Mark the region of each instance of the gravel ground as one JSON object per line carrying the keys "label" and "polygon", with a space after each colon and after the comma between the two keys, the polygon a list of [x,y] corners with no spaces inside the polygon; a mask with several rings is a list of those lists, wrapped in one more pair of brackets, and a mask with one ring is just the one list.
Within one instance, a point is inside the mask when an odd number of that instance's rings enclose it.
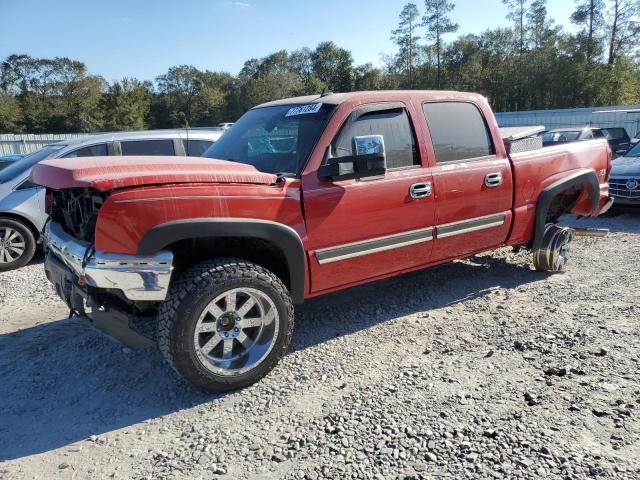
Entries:
{"label": "gravel ground", "polygon": [[135,353],[106,339],[79,322],[66,319],[66,311],[46,283],[40,263],[0,276],[0,478],[266,479],[373,478],[377,479],[462,478],[640,478],[640,364],[638,282],[640,259],[640,216],[624,215],[581,223],[612,228],[608,239],[578,238],[574,244],[572,262],[566,275],[547,276],[530,270],[530,256],[508,249],[316,299],[298,308],[292,347],[277,369],[261,382],[242,391],[220,396],[207,396],[186,386],[164,365],[155,349]]}

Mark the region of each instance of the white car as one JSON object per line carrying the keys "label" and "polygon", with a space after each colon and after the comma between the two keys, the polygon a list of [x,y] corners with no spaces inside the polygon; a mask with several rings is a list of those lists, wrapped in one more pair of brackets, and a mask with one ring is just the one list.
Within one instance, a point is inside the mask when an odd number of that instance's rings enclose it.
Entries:
{"label": "white car", "polygon": [[172,156],[200,156],[224,133],[217,129],[181,129],[115,133],[90,135],[82,138],[51,144],[17,161],[0,171],[0,271],[15,269],[27,264],[33,257],[40,234],[48,218],[45,208],[45,189],[30,182],[29,177],[32,167],[41,161],[47,159],[77,157],[151,155]]}

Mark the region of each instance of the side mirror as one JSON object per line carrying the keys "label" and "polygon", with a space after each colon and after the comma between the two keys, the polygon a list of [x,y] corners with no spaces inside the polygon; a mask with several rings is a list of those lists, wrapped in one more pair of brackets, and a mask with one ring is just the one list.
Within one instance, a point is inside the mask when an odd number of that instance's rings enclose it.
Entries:
{"label": "side mirror", "polygon": [[339,180],[380,176],[384,175],[386,171],[386,154],[384,142],[384,137],[381,135],[366,135],[352,138],[354,155],[345,157],[329,158],[328,162],[320,167],[318,173],[321,179]]}

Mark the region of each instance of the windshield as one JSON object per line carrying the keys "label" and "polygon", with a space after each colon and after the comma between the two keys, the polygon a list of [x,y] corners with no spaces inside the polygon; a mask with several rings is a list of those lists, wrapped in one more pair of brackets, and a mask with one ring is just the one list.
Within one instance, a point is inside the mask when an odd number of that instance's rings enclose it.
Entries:
{"label": "windshield", "polygon": [[636,158],[640,157],[640,143],[639,143],[634,146],[634,147],[624,154],[624,157],[631,157]]}
{"label": "windshield", "polygon": [[285,105],[252,109],[245,114],[215,143],[202,156],[252,165],[261,172],[299,175],[304,167],[311,152],[335,109],[334,105],[313,103],[306,105]]}
{"label": "windshield", "polygon": [[53,156],[53,154],[65,147],[67,145],[49,145],[33,153],[28,155],[17,161],[16,161],[6,168],[0,171],[0,183],[4,183],[14,179],[39,162]]}
{"label": "windshield", "polygon": [[578,140],[581,132],[579,131],[564,131],[560,132],[548,132],[543,135],[543,143],[554,143],[569,142]]}

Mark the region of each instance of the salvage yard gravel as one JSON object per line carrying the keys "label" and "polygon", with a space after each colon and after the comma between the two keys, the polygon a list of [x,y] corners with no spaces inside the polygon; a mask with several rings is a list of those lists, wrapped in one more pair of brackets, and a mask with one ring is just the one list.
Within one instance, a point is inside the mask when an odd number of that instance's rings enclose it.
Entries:
{"label": "salvage yard gravel", "polygon": [[639,317],[640,216],[627,214],[593,220],[567,220],[572,225],[612,229],[606,239],[576,238],[566,273],[552,276],[533,271],[529,252],[507,249],[312,300],[297,308],[292,346],[280,364],[265,379],[243,390],[217,396],[204,394],[181,382],[155,349],[134,351],[116,344],[76,319],[68,319],[68,313],[45,279],[41,260],[16,271],[0,274],[0,479],[269,479],[596,478],[640,479],[640,336]]}

